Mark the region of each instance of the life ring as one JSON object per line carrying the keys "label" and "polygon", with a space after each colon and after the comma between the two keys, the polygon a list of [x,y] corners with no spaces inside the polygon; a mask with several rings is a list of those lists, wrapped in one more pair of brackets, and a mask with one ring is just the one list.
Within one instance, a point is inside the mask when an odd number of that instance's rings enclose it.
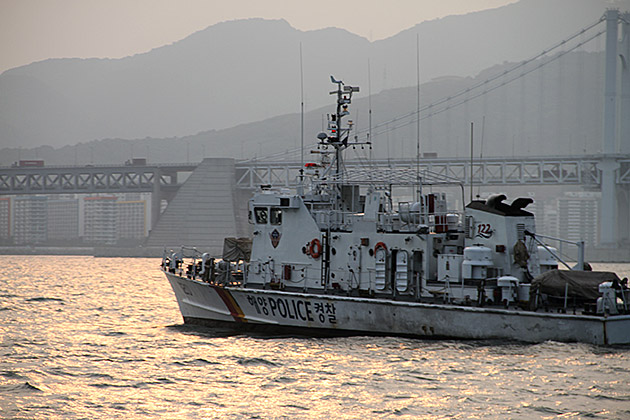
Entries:
{"label": "life ring", "polygon": [[379,250],[377,249],[383,248],[387,254],[387,247],[384,242],[379,242],[375,245],[374,249],[374,253],[375,253]]}
{"label": "life ring", "polygon": [[310,242],[309,251],[311,257],[315,259],[319,258],[321,254],[322,250],[322,246],[320,241],[318,240],[320,239],[315,238]]}

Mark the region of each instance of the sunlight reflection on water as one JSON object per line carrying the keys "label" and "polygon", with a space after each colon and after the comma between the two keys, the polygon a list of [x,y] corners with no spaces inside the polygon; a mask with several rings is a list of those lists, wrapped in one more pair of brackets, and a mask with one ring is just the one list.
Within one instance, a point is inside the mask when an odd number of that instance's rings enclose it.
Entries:
{"label": "sunlight reflection on water", "polygon": [[[16,419],[149,418],[460,418],[630,418],[630,349],[550,342],[534,345],[516,343],[455,341],[427,341],[388,337],[305,338],[233,333],[229,331],[184,326],[168,283],[158,270],[158,259],[100,259],[88,257],[4,257],[0,269],[0,418]],[[617,268],[630,273],[628,264]]]}

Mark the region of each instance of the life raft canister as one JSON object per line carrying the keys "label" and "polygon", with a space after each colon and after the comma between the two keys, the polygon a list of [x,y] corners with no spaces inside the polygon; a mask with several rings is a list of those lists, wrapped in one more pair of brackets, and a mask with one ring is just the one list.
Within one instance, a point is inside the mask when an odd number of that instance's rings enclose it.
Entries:
{"label": "life raft canister", "polygon": [[309,251],[309,253],[312,258],[316,259],[320,257],[322,250],[322,246],[320,240],[316,238],[310,242]]}

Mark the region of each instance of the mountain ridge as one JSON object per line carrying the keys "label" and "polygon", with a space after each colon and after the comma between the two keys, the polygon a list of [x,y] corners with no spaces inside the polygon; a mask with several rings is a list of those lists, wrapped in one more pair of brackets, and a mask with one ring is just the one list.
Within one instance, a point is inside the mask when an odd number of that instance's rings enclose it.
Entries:
{"label": "mountain ridge", "polygon": [[[543,151],[547,155],[596,154],[601,147],[603,83],[597,72],[603,57],[602,53],[574,52],[548,65],[542,79],[535,72],[507,85],[507,94],[495,90],[488,101],[482,96],[461,105],[452,104],[434,108],[434,116],[421,121],[422,152],[433,152],[442,157],[463,157],[469,153],[470,121],[475,122],[477,141],[485,136],[481,153],[485,156],[536,155]],[[20,159],[44,159],[48,165],[118,164],[135,157],[142,157],[153,163],[195,162],[204,157],[230,157],[240,159],[261,158],[275,153],[281,158],[299,160],[300,134],[300,112],[295,112],[219,130],[205,130],[188,136],[155,138],[148,137],[131,140],[116,138],[98,140],[57,148],[46,146],[30,149],[7,148],[0,150],[0,165],[7,166]],[[403,87],[380,92],[369,97],[364,89],[353,99],[352,114],[359,137],[364,140],[371,108],[373,117],[373,156],[377,158],[398,158],[416,156],[416,122],[411,118],[405,119],[398,129],[393,122],[416,108],[416,87]],[[453,76],[437,78],[420,86],[421,106],[425,107],[479,84],[514,67],[518,63],[503,63],[484,70],[474,77]],[[335,106],[329,105],[306,112],[304,116],[306,150],[315,143],[315,135],[322,130],[323,115],[332,111]],[[557,77],[561,65],[565,67],[562,83],[558,84]],[[446,106],[453,107],[447,114],[438,112]],[[568,92],[567,86],[580,86]],[[540,91],[545,92],[542,100],[538,95]]]}
{"label": "mountain ridge", "polygon": [[[299,48],[302,43],[306,109],[311,110],[327,104],[328,74],[376,92],[414,85],[416,78],[416,33],[420,39],[421,77],[425,82],[442,75],[472,76],[498,62],[523,60],[524,50],[537,52],[541,42],[546,47],[559,37],[579,30],[581,24],[595,20],[609,2],[604,0],[522,0],[498,8],[422,22],[391,37],[373,42],[342,29],[332,28],[304,31],[296,30],[284,19],[269,20],[257,18],[222,22],[194,33],[182,39],[146,52],[118,59],[51,59],[8,70],[0,75],[0,144],[12,147],[35,147],[46,144],[56,147],[103,138],[181,137],[213,129],[219,130],[299,110],[300,73]],[[533,21],[541,25],[529,34],[535,41],[519,40],[524,31],[534,27]],[[368,59],[373,77],[368,84]],[[619,0],[617,4],[630,5],[630,0]]]}

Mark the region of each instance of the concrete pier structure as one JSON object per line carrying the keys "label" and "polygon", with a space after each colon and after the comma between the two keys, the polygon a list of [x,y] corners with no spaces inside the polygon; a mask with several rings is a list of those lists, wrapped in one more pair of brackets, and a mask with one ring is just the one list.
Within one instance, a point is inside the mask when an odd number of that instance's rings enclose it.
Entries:
{"label": "concrete pier structure", "polygon": [[203,160],[182,186],[161,215],[157,223],[150,233],[146,245],[150,247],[161,247],[179,249],[182,245],[194,247],[210,253],[215,256],[220,256],[223,249],[223,241],[225,237],[239,237],[248,236],[247,210],[249,191],[240,190],[236,188],[234,159],[224,158],[209,158]]}

